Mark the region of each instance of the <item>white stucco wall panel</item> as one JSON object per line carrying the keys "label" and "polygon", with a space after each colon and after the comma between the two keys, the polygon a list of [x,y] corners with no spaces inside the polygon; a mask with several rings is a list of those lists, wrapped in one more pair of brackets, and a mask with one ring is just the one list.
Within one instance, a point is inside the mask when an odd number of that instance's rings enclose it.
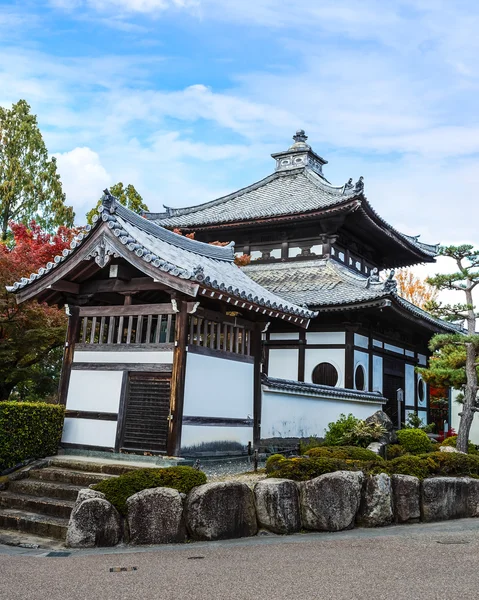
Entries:
{"label": "white stucco wall panel", "polygon": [[269,377],[292,380],[297,381],[298,376],[299,349],[288,349],[282,348],[284,349],[269,349],[268,372]]}
{"label": "white stucco wall panel", "polygon": [[[344,387],[345,354],[345,349],[319,349],[305,348],[305,382],[312,383],[312,372],[317,365],[323,362],[331,363],[338,370],[338,378],[337,387]],[[277,375],[280,378],[286,378],[285,376]],[[296,380],[297,376],[293,378]]]}
{"label": "white stucco wall panel", "polygon": [[358,418],[364,419],[383,407],[380,403],[365,403],[343,400],[327,400],[319,398],[263,390],[261,438],[276,437],[294,437],[323,436],[329,423],[338,419],[341,413],[346,414],[351,413]]}
{"label": "white stucco wall panel", "polygon": [[74,410],[118,413],[119,409],[121,387],[123,371],[104,371],[72,370],[70,379],[66,406],[67,410]]}
{"label": "white stucco wall panel", "polygon": [[306,340],[307,344],[345,344],[345,331],[331,332],[316,332],[306,331]]}
{"label": "white stucco wall panel", "polygon": [[373,355],[373,387],[372,391],[376,391],[383,392],[383,358],[378,355]]}
{"label": "white stucco wall panel", "polygon": [[73,362],[78,363],[141,363],[172,364],[173,360],[173,351],[134,351],[83,351],[75,351]]}
{"label": "white stucco wall panel", "polygon": [[182,428],[182,437],[181,444],[182,448],[203,443],[219,441],[235,441],[247,447],[248,442],[253,441],[253,427],[228,427],[204,426],[184,425]]}
{"label": "white stucco wall panel", "polygon": [[299,332],[289,332],[285,333],[271,333],[270,336],[270,340],[274,341],[289,340],[287,341],[294,340],[299,340]]}
{"label": "white stucco wall panel", "polygon": [[108,448],[114,448],[115,444],[117,425],[117,421],[107,421],[84,419],[70,418],[66,418],[64,424],[62,442],[66,443],[79,444],[89,446],[98,446]]}
{"label": "white stucco wall panel", "polygon": [[248,363],[196,354],[187,353],[184,405],[183,415],[188,416],[197,416],[235,418],[253,417],[254,367],[253,363]]}
{"label": "white stucco wall panel", "polygon": [[361,351],[355,350],[354,353],[354,360],[353,381],[356,388],[355,380],[356,368],[360,365],[364,368],[364,386],[363,390],[369,390],[369,354]]}

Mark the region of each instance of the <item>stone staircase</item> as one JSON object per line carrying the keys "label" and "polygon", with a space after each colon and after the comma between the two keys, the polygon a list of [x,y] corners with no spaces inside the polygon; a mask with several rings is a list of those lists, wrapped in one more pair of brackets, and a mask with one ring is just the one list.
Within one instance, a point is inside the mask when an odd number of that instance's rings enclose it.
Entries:
{"label": "stone staircase", "polygon": [[28,543],[30,537],[44,541],[46,546],[62,543],[65,539],[70,515],[79,491],[101,481],[140,468],[126,464],[105,463],[85,460],[74,460],[70,458],[55,457],[46,461],[46,466],[28,471],[26,478],[9,481],[7,489],[0,492],[0,543]]}

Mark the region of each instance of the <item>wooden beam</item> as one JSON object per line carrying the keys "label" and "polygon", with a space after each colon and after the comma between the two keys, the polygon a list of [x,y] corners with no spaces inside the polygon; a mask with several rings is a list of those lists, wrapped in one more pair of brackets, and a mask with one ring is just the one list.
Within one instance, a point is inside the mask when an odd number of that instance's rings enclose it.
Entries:
{"label": "wooden beam", "polygon": [[58,392],[59,404],[66,406],[71,370],[75,347],[75,343],[79,334],[80,322],[79,307],[75,306],[69,306],[70,315],[69,315],[67,331],[63,357],[62,366]]}
{"label": "wooden beam", "polygon": [[47,288],[56,291],[70,293],[76,295],[80,293],[80,288],[79,284],[72,282],[64,280],[56,281]]}
{"label": "wooden beam", "polygon": [[124,281],[120,279],[106,279],[90,281],[81,284],[79,293],[85,294],[92,293],[96,293],[113,292],[122,294],[122,293],[146,291],[164,291],[169,287],[162,283],[153,281],[152,277],[137,277],[128,281]]}
{"label": "wooden beam", "polygon": [[253,427],[253,445],[256,450],[259,447],[261,436],[262,395],[261,380],[261,368],[262,346],[262,339],[261,326],[257,325],[252,333],[251,346],[251,351],[254,357],[253,396],[253,418],[254,422]]}
{"label": "wooden beam", "polygon": [[179,456],[181,445],[181,436],[183,412],[184,400],[184,390],[186,370],[186,351],[188,332],[188,322],[187,303],[183,300],[177,299],[179,312],[176,314],[175,329],[175,348],[173,362],[173,367],[171,385],[170,408],[168,437],[167,448],[168,455],[173,456]]}
{"label": "wooden beam", "polygon": [[[97,362],[94,363],[90,362],[73,362],[71,369],[73,370],[90,371],[110,371],[139,372],[164,372],[168,373],[171,372],[172,368],[171,364],[141,363],[142,362],[134,363],[117,363],[107,362],[103,363]],[[139,356],[139,360],[141,360],[141,353]]]}

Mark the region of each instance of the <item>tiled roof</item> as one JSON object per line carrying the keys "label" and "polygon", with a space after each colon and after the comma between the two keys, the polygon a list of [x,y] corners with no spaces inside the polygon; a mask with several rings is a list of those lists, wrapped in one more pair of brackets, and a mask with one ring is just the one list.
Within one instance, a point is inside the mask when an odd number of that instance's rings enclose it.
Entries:
{"label": "tiled roof", "polygon": [[362,402],[381,403],[387,403],[386,398],[379,392],[372,392],[349,389],[296,381],[273,378],[263,375],[262,378],[263,389],[295,394],[302,395],[315,396],[327,399],[338,400],[342,399]]}
{"label": "tiled roof", "polygon": [[103,204],[100,208],[101,217],[92,228],[88,228],[72,242],[70,250],[65,250],[44,268],[8,288],[12,293],[31,285],[68,260],[84,242],[104,222],[124,248],[158,269],[180,278],[198,282],[202,288],[220,292],[236,300],[243,301],[269,309],[267,314],[276,311],[305,319],[313,318],[316,313],[280,297],[260,285],[234,264],[234,246],[220,247],[195,241],[167,230],[143,218],[121,205],[111,196],[105,196]]}
{"label": "tiled roof", "polygon": [[375,281],[351,270],[333,259],[316,259],[316,260],[270,263],[252,262],[250,265],[243,267],[243,271],[264,287],[292,302],[303,302],[312,309],[322,311],[327,309],[332,310],[352,305],[363,306],[368,303],[389,299],[401,308],[424,320],[438,329],[457,332],[460,328],[453,324],[436,318],[398,295],[394,288],[394,281],[391,287],[388,282]]}

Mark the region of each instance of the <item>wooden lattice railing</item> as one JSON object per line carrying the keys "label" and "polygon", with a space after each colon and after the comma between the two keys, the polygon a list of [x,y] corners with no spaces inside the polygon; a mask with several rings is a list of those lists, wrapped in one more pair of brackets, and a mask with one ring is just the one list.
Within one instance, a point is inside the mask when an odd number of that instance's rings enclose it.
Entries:
{"label": "wooden lattice railing", "polygon": [[253,328],[251,324],[241,320],[241,323],[234,319],[219,319],[214,316],[210,317],[207,315],[191,315],[189,323],[189,328],[188,347],[200,347],[217,351],[237,354],[247,356],[251,356],[251,337]]}

